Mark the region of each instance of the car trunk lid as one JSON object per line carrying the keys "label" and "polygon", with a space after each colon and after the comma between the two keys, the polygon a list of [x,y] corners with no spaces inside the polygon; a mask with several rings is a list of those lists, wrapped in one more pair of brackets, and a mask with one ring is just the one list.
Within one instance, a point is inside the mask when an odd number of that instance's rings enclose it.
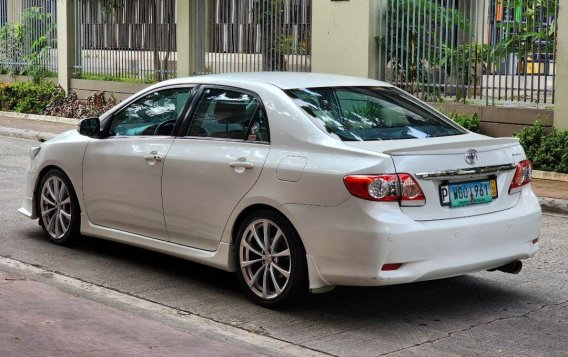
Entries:
{"label": "car trunk lid", "polygon": [[[380,141],[358,142],[346,142],[347,145],[384,153],[391,156],[397,173],[407,173],[412,175],[420,186],[426,198],[426,205],[418,207],[401,207],[404,213],[417,221],[448,219],[489,213],[511,208],[518,202],[518,195],[509,195],[508,191],[515,172],[516,164],[525,158],[522,148],[514,138],[501,138],[495,139],[473,134],[467,134],[458,136],[422,139],[400,140],[385,142]],[[472,160],[466,160],[466,155],[469,151]]]}

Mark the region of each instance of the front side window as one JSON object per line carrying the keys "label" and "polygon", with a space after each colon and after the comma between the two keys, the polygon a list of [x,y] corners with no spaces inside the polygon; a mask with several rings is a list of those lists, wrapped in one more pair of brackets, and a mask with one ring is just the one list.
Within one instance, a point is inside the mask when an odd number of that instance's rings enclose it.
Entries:
{"label": "front side window", "polygon": [[466,133],[462,129],[435,113],[418,104],[416,100],[398,89],[389,87],[325,87],[321,88],[288,89],[287,93],[294,101],[300,107],[324,130],[344,141],[362,141],[408,139],[457,135]]}
{"label": "front side window", "polygon": [[238,91],[219,88],[207,88],[203,92],[197,106],[188,130],[187,136],[254,141],[268,141],[268,132],[266,120],[264,113],[259,101],[253,96],[247,93]]}
{"label": "front side window", "polygon": [[112,118],[112,122],[109,131],[109,136],[160,136],[164,135],[168,136],[172,133],[175,123],[179,119],[191,92],[191,88],[174,88],[151,93],[137,100],[124,108]]}

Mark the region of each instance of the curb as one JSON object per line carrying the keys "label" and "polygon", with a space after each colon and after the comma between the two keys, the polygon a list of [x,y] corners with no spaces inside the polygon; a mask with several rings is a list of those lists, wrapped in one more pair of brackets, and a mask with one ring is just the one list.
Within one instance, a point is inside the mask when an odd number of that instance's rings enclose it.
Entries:
{"label": "curb", "polygon": [[44,115],[32,114],[12,112],[0,111],[0,116],[8,118],[17,119],[51,122],[65,124],[76,125],[80,121],[79,119],[60,117]]}
{"label": "curb", "polygon": [[52,138],[58,135],[53,133],[36,131],[35,130],[19,129],[14,128],[0,127],[0,136],[4,136],[31,140],[43,142]]}
{"label": "curb", "polygon": [[566,174],[554,172],[535,170],[532,171],[533,178],[543,179],[548,180],[552,180],[559,181],[568,182],[568,174]]}
{"label": "curb", "polygon": [[544,197],[539,197],[539,202],[541,206],[542,211],[549,213],[555,213],[559,214],[568,215],[568,200],[557,199]]}

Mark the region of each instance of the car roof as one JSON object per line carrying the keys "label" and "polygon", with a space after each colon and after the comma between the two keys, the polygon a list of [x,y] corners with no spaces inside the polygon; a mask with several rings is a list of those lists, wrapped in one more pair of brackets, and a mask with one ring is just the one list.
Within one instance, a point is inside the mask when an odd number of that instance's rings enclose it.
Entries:
{"label": "car roof", "polygon": [[351,86],[392,86],[383,82],[366,78],[317,73],[295,72],[238,72],[236,73],[229,73],[205,75],[174,79],[166,82],[169,84],[196,83],[220,83],[226,80],[232,84],[239,83],[267,83],[283,89],[326,87]]}

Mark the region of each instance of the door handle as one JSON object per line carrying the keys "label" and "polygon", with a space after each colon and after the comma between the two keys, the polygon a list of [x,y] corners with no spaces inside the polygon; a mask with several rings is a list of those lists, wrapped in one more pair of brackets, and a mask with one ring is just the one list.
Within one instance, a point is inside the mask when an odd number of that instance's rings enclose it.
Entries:
{"label": "door handle", "polygon": [[144,156],[144,159],[147,161],[161,161],[164,159],[164,155],[160,154],[159,154],[156,152],[152,152]]}
{"label": "door handle", "polygon": [[229,165],[230,166],[234,168],[252,169],[254,166],[254,164],[250,162],[244,161],[232,161],[234,162],[230,162]]}

